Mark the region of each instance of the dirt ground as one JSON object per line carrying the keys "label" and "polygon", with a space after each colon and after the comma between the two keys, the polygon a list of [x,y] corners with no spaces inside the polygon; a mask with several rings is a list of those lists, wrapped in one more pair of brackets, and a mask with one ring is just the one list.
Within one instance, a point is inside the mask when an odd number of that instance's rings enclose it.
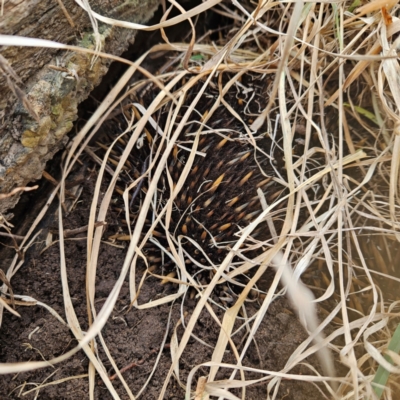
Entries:
{"label": "dirt ground", "polygon": [[[133,393],[138,394],[152,370],[158,354],[161,350],[161,358],[156,370],[141,397],[147,399],[157,399],[171,363],[169,346],[171,335],[179,319],[181,306],[186,311],[188,319],[195,305],[195,300],[186,299],[182,305],[181,301],[146,310],[128,309],[130,299],[127,281],[120,293],[115,309],[103,330],[104,338],[115,361],[120,369],[132,363],[137,364],[123,374]],[[77,345],[71,332],[44,308],[39,306],[17,307],[21,319],[5,312],[0,334],[0,362],[5,363],[51,359],[63,354]],[[256,342],[251,345],[242,365],[274,371],[280,370],[295,349],[307,336],[285,299],[281,297],[272,304],[256,335]],[[61,315],[65,316],[60,275],[58,241],[40,255],[46,232],[56,229],[57,223],[53,209],[41,228],[44,232],[30,251],[23,266],[12,280],[13,293],[30,296],[50,306]],[[63,379],[86,374],[88,370],[88,360],[82,351],[57,366],[19,374],[1,376],[0,399],[17,399],[25,392],[44,382],[49,383]],[[78,319],[82,329],[87,329],[87,318],[85,288],[86,248],[85,232],[66,240],[65,250],[70,292]],[[189,372],[194,366],[210,360],[220,329],[207,312],[203,312],[193,332],[204,344],[193,338],[189,342],[180,362],[180,378],[185,382]],[[104,245],[101,251],[97,268],[96,304],[99,311],[116,281],[125,255],[125,249]],[[84,377],[47,386],[39,391],[38,399],[82,399],[88,397],[88,379]],[[95,175],[83,184],[83,191],[77,206],[65,219],[65,229],[77,229],[87,224]],[[314,384],[283,380],[277,398],[289,400],[320,399],[325,397]],[[140,297],[142,303],[175,290],[172,284],[161,285],[156,279],[146,281]],[[267,382],[247,389],[246,399],[261,399],[267,396]],[[166,393],[166,399],[182,399],[185,393],[173,377]],[[112,399],[102,381],[98,377],[95,389],[95,399]],[[232,338],[240,351],[247,333],[243,328]],[[115,378],[112,382],[123,400],[128,398],[119,380]],[[114,373],[99,345],[100,356],[110,377]],[[111,214],[105,236],[115,228],[116,216]],[[255,302],[247,305],[249,315],[256,312],[259,304]],[[217,379],[229,378],[231,371],[221,370]],[[228,351],[223,361],[234,363],[234,356]],[[217,317],[222,318],[223,312],[220,308],[213,307]],[[37,392],[33,391],[22,398],[35,399]],[[310,374],[305,367],[290,372]],[[197,378],[208,373],[206,368],[200,368]],[[246,379],[259,378],[258,374],[246,374]],[[2,259],[6,261],[6,248],[2,246]],[[166,345],[160,350],[164,335],[167,335]],[[183,329],[180,325],[177,332],[182,335]],[[168,313],[171,312],[171,320],[168,326]],[[316,359],[309,361],[316,366]]]}

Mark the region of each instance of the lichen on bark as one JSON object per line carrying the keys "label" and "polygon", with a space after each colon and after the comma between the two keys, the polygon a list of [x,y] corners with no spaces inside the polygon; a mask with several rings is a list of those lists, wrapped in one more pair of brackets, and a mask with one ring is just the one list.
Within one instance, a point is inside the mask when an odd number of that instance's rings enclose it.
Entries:
{"label": "lichen on bark", "polygon": [[[70,131],[77,116],[78,106],[101,81],[110,64],[109,60],[102,58],[93,59],[92,55],[47,49],[4,47],[0,52],[7,60],[23,83],[22,89],[32,108],[38,116],[37,121],[8,88],[6,79],[0,75],[0,90],[2,94],[0,101],[0,193],[8,193],[16,187],[25,186],[30,182],[40,178],[47,161],[66,143],[66,134]],[[4,16],[0,18],[0,28],[4,34],[9,34],[46,39],[93,49],[94,41],[92,26],[86,12],[76,5],[73,0],[64,0],[63,3],[75,25],[71,25],[58,3],[51,0],[28,0],[21,2],[16,0],[5,4]],[[159,0],[133,1],[120,1],[92,0],[90,6],[100,14],[133,22],[144,23],[150,19],[159,4]],[[133,40],[135,31],[108,26],[100,25],[100,36],[104,51],[119,56]],[[20,194],[18,194],[0,201],[0,214],[15,206]]]}

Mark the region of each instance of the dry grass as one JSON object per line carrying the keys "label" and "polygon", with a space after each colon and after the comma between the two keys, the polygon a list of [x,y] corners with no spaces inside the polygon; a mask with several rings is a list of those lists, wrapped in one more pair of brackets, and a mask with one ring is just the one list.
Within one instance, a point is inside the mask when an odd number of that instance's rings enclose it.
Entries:
{"label": "dry grass", "polygon": [[[113,309],[124,280],[129,275],[132,306],[138,308],[156,307],[182,297],[190,287],[197,289],[198,302],[181,338],[174,337],[171,344],[172,365],[159,396],[163,400],[166,388],[174,372],[179,380],[179,362],[201,311],[205,308],[215,318],[209,303],[210,295],[218,283],[251,270],[253,275],[232,307],[226,308],[218,341],[211,360],[201,366],[209,368],[209,375],[194,388],[192,380],[198,365],[187,378],[186,398],[207,399],[210,395],[237,400],[228,390],[267,380],[270,398],[275,398],[281,379],[293,379],[323,383],[333,397],[347,399],[375,398],[371,383],[378,365],[386,363],[382,355],[390,340],[394,322],[399,320],[398,302],[385,294],[400,280],[392,276],[397,261],[393,252],[400,240],[399,176],[400,158],[399,112],[400,108],[399,65],[397,59],[398,35],[400,20],[395,16],[399,9],[397,2],[373,1],[358,9],[349,2],[294,3],[268,2],[224,2],[212,0],[187,13],[172,1],[182,12],[180,16],[151,27],[147,27],[106,18],[93,12],[86,1],[76,1],[90,14],[94,30],[98,21],[134,29],[160,29],[191,18],[211,7],[235,23],[225,43],[196,42],[194,35],[190,43],[171,43],[155,46],[129,67],[92,117],[74,138],[65,161],[63,178],[46,206],[59,194],[64,199],[64,181],[88,143],[107,117],[136,87],[123,91],[134,72],[139,71],[163,90],[147,108],[136,106],[141,118],[132,118],[128,129],[133,131],[104,196],[99,200],[100,189],[106,169],[106,156],[99,171],[89,220],[87,243],[87,290],[89,331],[83,332],[75,314],[68,287],[63,234],[63,208],[59,205],[59,223],[62,284],[67,323],[80,345],[61,357],[48,361],[0,365],[0,373],[14,373],[57,364],[82,348],[91,362],[88,373],[92,397],[96,370],[114,398],[119,398],[100,360],[93,350],[95,341],[104,348],[129,397],[135,398],[115,364],[102,335],[102,330]],[[167,159],[197,102],[211,80],[223,71],[229,71],[235,75],[220,92],[220,97],[204,120],[194,138],[183,173],[174,187],[171,183],[171,198],[155,219],[168,227],[174,199],[182,188],[195,156],[200,133],[219,104],[226,106],[223,97],[230,85],[235,85],[242,74],[250,71],[272,77],[267,108],[246,129],[249,141],[255,145],[263,123],[270,127],[269,136],[281,136],[287,170],[286,186],[291,194],[270,204],[259,194],[263,212],[243,230],[224,261],[215,267],[214,279],[203,288],[186,272],[181,244],[166,231],[171,253],[179,272],[177,293],[150,303],[139,304],[137,298],[139,290],[135,283],[137,261],[142,257],[142,230]],[[118,175],[146,125],[160,106],[169,101],[171,121],[179,114],[183,117],[175,127],[172,122],[160,127],[167,149],[152,162],[155,168],[140,214],[130,234],[130,244],[117,281],[101,311],[97,314],[94,306],[96,269],[103,229],[95,223],[105,220]],[[245,382],[243,371],[251,370],[241,364],[247,349],[282,283],[310,337],[297,348],[282,371],[254,370],[264,377],[252,382]],[[229,339],[238,313],[251,290],[257,289],[257,281],[270,265],[276,268],[275,278],[255,318],[249,320],[250,333],[240,352]],[[260,223],[266,220],[273,229],[271,213],[284,199],[288,204],[283,227],[273,243],[252,242],[265,250],[255,260],[245,261],[227,274],[227,268]],[[149,54],[161,50],[171,52],[185,68],[153,77],[140,66]],[[0,36],[0,44],[26,46],[52,47],[77,51],[74,47],[39,40]],[[310,365],[310,375],[294,375],[289,371],[313,353],[319,355],[324,371],[322,376]],[[292,138],[300,120],[304,122],[305,156],[294,158]],[[189,109],[182,109],[185,94],[200,78],[204,79],[203,87]],[[23,254],[34,240],[31,234],[48,209],[44,208],[18,248]],[[222,356],[229,343],[238,361],[233,365],[222,364]],[[336,378],[331,358],[335,358],[348,368],[347,376]],[[17,255],[8,269],[6,279],[12,283],[12,277],[23,264]],[[232,369],[231,381],[214,381],[220,367]],[[313,156],[318,153],[326,161],[311,176]],[[297,222],[302,208],[309,214],[307,222],[299,227]],[[138,183],[137,179],[124,192],[125,205]],[[170,91],[185,75],[188,82],[178,91]],[[337,120],[334,132],[329,132],[333,107]],[[322,332],[327,325],[336,327],[327,338]],[[318,321],[315,310],[320,306],[326,317]],[[310,137],[317,137],[320,145],[309,148]],[[316,298],[301,282],[302,278],[313,288]],[[321,191],[318,202],[313,198],[316,187]],[[398,367],[392,367],[392,380],[400,372]],[[94,54],[105,58],[109,55],[93,50]],[[351,121],[358,121],[359,129],[355,130]],[[375,268],[371,268],[370,258],[376,259]],[[382,396],[393,398],[388,390]],[[280,125],[274,125],[278,114]],[[350,173],[357,166],[357,174]],[[152,228],[145,235],[151,237]]]}

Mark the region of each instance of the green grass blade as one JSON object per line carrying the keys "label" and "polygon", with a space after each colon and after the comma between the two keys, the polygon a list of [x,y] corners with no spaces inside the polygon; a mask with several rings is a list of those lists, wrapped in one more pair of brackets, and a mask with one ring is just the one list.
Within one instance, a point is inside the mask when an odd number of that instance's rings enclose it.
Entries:
{"label": "green grass blade", "polygon": [[[387,383],[390,373],[389,371],[388,371],[380,365],[372,382],[373,388],[379,399],[380,398]],[[399,324],[389,344],[388,349],[399,354],[400,350],[400,324]],[[392,359],[387,355],[384,356],[384,358],[393,365]]]}

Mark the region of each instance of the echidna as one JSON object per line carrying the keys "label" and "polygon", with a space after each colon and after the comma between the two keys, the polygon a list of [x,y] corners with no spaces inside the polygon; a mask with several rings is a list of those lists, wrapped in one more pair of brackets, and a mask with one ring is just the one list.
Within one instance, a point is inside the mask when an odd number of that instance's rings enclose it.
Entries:
{"label": "echidna", "polygon": [[[278,143],[273,142],[265,132],[251,139],[245,124],[250,125],[255,116],[261,112],[266,103],[266,95],[261,77],[248,73],[224,95],[224,103],[219,106],[203,128],[199,140],[198,151],[204,155],[196,155],[190,172],[175,201],[168,232],[176,239],[180,235],[187,271],[194,271],[200,265],[210,268],[211,263],[218,265],[223,259],[230,244],[238,239],[235,234],[257,217],[262,210],[257,188],[261,189],[270,203],[283,194],[285,188],[272,178],[285,175],[283,156]],[[186,128],[181,134],[169,158],[163,175],[157,183],[157,203],[153,205],[152,215],[147,215],[149,227],[170,196],[169,176],[176,184],[189,157],[191,144],[202,120],[219,96],[218,84],[211,82],[189,118]],[[113,205],[123,220],[125,212],[121,194],[130,183],[142,175],[159,149],[161,137],[154,125],[148,123],[143,134],[143,140],[131,154],[120,177],[120,181]],[[154,269],[161,268],[164,274],[174,270],[174,261],[162,252],[168,249],[164,224],[160,223],[152,232],[153,238],[144,247],[149,265]],[[130,206],[130,219],[134,224],[152,175],[151,171],[131,193]],[[114,147],[108,160],[110,167],[114,168],[129,138],[121,138]],[[144,91],[137,93],[135,101],[147,106],[160,90],[152,86]],[[99,139],[98,144],[103,152],[121,132],[108,126],[109,131]],[[152,118],[160,127],[167,121],[170,104],[166,103]],[[202,82],[192,85],[181,110],[185,111],[197,93]],[[253,235],[259,235],[265,241],[272,237],[265,222]],[[277,221],[278,232],[281,224]]]}

